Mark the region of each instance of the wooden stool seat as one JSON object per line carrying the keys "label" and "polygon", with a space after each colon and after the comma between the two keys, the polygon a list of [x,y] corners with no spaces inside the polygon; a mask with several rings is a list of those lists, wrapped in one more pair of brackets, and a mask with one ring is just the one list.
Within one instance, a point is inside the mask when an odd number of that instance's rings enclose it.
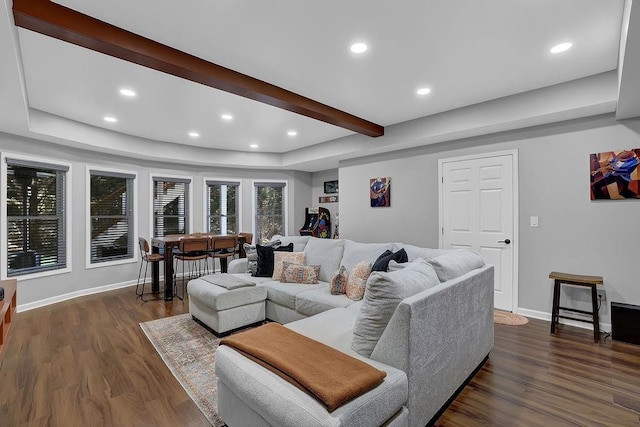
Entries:
{"label": "wooden stool seat", "polygon": [[[555,328],[560,318],[570,319],[576,321],[584,322],[593,324],[594,332],[594,342],[599,342],[600,336],[599,325],[597,292],[596,287],[603,284],[603,277],[599,276],[594,276],[580,275],[557,272],[551,272],[548,277],[554,280],[554,286],[553,303],[551,325],[551,333],[555,333]],[[591,289],[592,305],[592,312],[560,306],[560,289],[562,284],[566,284],[589,287]],[[592,315],[592,320],[588,320],[564,315],[560,315],[560,310],[588,315]]]}

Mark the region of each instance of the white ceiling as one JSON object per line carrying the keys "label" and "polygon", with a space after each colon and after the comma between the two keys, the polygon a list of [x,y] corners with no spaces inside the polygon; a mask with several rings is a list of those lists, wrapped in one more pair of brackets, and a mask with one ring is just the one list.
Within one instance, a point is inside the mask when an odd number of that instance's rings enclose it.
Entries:
{"label": "white ceiling", "polygon": [[[80,0],[61,0],[57,3],[180,50],[265,81],[387,127],[408,121],[617,69],[622,23],[624,0],[566,0],[561,1],[504,0],[358,1],[303,2],[299,1],[258,2],[237,0],[129,1],[88,2]],[[189,149],[233,150],[241,152],[278,153],[284,156],[309,147],[322,158],[322,151],[310,146],[350,136],[353,132],[146,68],[22,29],[18,30],[13,58],[0,49],[1,59],[15,62],[21,68],[28,108],[119,134],[122,139],[158,141]],[[548,51],[553,45],[566,41],[573,42],[573,49],[555,56]],[[370,50],[359,56],[351,53],[348,46],[357,41],[367,42]],[[133,100],[122,97],[117,91],[124,86],[139,93]],[[335,167],[336,158],[327,163],[315,162],[313,169]],[[433,90],[428,96],[417,96],[415,90],[426,85]],[[110,125],[102,120],[105,115],[117,116],[118,122]],[[224,121],[219,116],[224,113],[233,114],[233,121]],[[202,135],[196,140],[186,133],[195,129]],[[286,133],[294,128],[299,135],[290,138]],[[260,144],[257,150],[248,147],[253,143]]]}

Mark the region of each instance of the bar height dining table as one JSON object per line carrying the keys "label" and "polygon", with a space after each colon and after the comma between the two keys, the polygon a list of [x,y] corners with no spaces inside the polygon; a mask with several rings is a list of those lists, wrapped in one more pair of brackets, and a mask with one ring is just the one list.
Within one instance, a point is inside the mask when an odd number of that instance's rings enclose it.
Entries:
{"label": "bar height dining table", "polygon": [[[194,233],[190,234],[173,234],[162,237],[154,237],[152,240],[152,253],[160,253],[161,249],[164,249],[164,301],[173,301],[173,275],[174,271],[173,264],[174,248],[178,247],[180,240],[191,237],[197,238],[208,237],[214,239],[218,236],[222,235],[211,233]],[[159,263],[152,264],[152,293],[158,293],[160,289],[160,274]],[[239,246],[239,257],[246,257],[243,246],[246,240],[244,236],[236,236]],[[223,258],[225,263],[226,265],[226,259]]]}

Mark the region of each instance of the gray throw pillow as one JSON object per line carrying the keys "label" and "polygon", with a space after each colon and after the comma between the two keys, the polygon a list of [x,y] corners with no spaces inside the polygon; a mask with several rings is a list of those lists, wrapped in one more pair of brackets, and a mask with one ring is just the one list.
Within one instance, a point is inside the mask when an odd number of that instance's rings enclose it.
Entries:
{"label": "gray throw pillow", "polygon": [[432,266],[423,259],[417,259],[401,270],[386,272],[373,272],[368,279],[362,305],[354,327],[352,349],[363,356],[369,358],[397,307],[402,300],[432,287],[441,284]]}
{"label": "gray throw pillow", "polygon": [[[253,276],[255,276],[257,269],[257,262],[258,258],[256,245],[250,245],[244,242],[243,247],[245,251],[247,260],[247,271]],[[280,240],[275,240],[264,245],[265,246],[276,247],[280,246],[281,242]]]}
{"label": "gray throw pillow", "polygon": [[467,249],[457,249],[453,250],[449,250],[443,254],[429,260],[429,262],[433,267],[442,283],[452,279],[459,277],[477,268],[484,266],[485,264],[479,254]]}

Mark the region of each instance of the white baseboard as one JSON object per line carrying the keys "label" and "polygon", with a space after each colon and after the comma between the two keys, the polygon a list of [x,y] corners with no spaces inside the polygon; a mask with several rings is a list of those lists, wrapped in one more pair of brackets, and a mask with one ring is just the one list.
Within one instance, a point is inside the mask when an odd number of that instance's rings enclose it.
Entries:
{"label": "white baseboard", "polygon": [[[521,308],[519,308],[513,312],[524,316],[546,321],[551,322],[551,313]],[[559,319],[559,323],[586,329],[593,330],[593,326],[589,324],[581,322],[577,322],[569,319]],[[606,323],[600,322],[600,331],[611,331],[611,323]]]}
{"label": "white baseboard", "polygon": [[124,282],[108,285],[80,290],[69,293],[47,298],[29,303],[18,305],[16,308],[18,313],[34,309],[80,297],[113,290],[136,285],[137,280]]}

